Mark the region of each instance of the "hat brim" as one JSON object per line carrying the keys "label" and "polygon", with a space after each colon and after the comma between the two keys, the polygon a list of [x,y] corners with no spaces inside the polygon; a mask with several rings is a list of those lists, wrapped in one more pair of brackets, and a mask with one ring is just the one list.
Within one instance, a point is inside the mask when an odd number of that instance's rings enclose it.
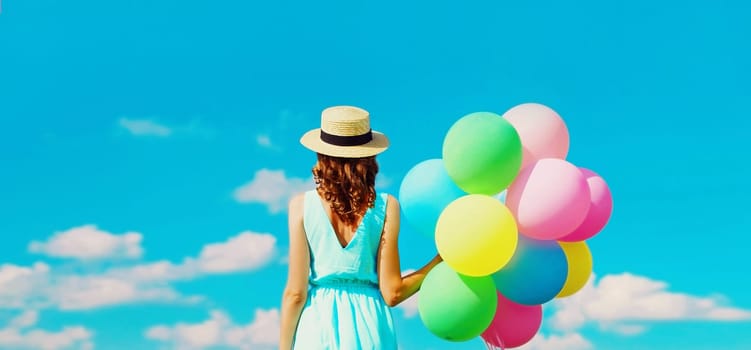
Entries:
{"label": "hat brim", "polygon": [[320,139],[320,128],[309,131],[302,136],[300,140],[301,144],[312,151],[326,155],[345,158],[360,158],[374,156],[383,152],[389,147],[389,140],[383,133],[372,131],[373,139],[366,144],[355,146],[339,146],[326,143]]}

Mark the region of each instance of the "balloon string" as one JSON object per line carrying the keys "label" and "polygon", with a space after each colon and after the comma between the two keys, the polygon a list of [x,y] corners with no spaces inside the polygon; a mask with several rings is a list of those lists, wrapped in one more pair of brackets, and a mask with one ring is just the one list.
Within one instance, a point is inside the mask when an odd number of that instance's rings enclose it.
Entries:
{"label": "balloon string", "polygon": [[489,350],[504,350],[503,348],[499,347],[496,346],[490,343],[486,342],[485,341],[486,349]]}
{"label": "balloon string", "polygon": [[498,335],[495,335],[493,339],[492,339],[494,343],[499,344],[500,344],[500,346],[493,344],[485,339],[485,337],[481,338],[486,346],[486,350],[505,350],[505,347],[503,346],[503,342]]}

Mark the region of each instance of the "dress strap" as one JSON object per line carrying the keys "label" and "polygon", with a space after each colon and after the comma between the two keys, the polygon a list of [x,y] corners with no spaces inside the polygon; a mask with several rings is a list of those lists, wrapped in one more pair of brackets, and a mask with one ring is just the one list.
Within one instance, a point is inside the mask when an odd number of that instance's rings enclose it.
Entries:
{"label": "dress strap", "polygon": [[322,218],[320,207],[320,198],[315,190],[310,190],[305,193],[304,197],[303,222],[306,236],[311,247],[311,249],[317,248],[320,243],[321,233],[322,229],[325,230],[325,218]]}
{"label": "dress strap", "polygon": [[388,199],[388,193],[378,193],[375,200],[374,207],[369,209],[369,214],[368,222],[370,235],[369,233],[371,246],[375,252],[379,246],[384,226]]}

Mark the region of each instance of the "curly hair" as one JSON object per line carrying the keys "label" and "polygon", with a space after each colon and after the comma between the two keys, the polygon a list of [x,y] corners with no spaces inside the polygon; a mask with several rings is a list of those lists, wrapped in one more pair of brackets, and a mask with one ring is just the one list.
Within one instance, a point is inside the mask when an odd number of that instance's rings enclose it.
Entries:
{"label": "curly hair", "polygon": [[319,153],[317,162],[312,171],[319,195],[331,204],[332,208],[344,223],[351,225],[356,225],[358,219],[368,208],[372,208],[376,199],[375,184],[375,179],[379,169],[378,164],[375,157],[355,158],[343,158],[324,155]]}

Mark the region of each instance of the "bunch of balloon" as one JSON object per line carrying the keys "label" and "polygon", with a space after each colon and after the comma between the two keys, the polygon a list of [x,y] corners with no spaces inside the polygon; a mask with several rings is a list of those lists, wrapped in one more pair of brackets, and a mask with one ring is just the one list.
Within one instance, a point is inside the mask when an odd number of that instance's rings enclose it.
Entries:
{"label": "bunch of balloon", "polygon": [[488,112],[471,113],[461,118],[452,125],[444,139],[441,159],[426,160],[413,167],[402,180],[399,195],[405,219],[413,228],[432,239],[444,261],[427,275],[421,288],[418,303],[419,315],[426,328],[438,337],[452,341],[465,341],[481,336],[490,349],[518,348],[530,341],[542,326],[542,304],[576,293],[585,285],[592,271],[592,259],[586,241],[602,230],[612,212],[612,197],[605,181],[595,173],[566,161],[569,145],[568,129],[558,114],[544,105],[529,103],[517,106],[500,115]]}
{"label": "bunch of balloon", "polygon": [[418,309],[423,324],[434,334],[443,339],[454,341],[466,341],[480,336],[493,323],[499,303],[499,297],[492,275],[509,262],[518,244],[517,225],[510,210],[495,196],[509,186],[520,169],[522,158],[522,146],[519,136],[511,124],[496,114],[483,112],[468,115],[455,122],[445,137],[442,158],[423,161],[412,168],[401,183],[399,195],[405,220],[418,231],[433,239],[444,261],[433,269],[426,277],[420,291]]}

